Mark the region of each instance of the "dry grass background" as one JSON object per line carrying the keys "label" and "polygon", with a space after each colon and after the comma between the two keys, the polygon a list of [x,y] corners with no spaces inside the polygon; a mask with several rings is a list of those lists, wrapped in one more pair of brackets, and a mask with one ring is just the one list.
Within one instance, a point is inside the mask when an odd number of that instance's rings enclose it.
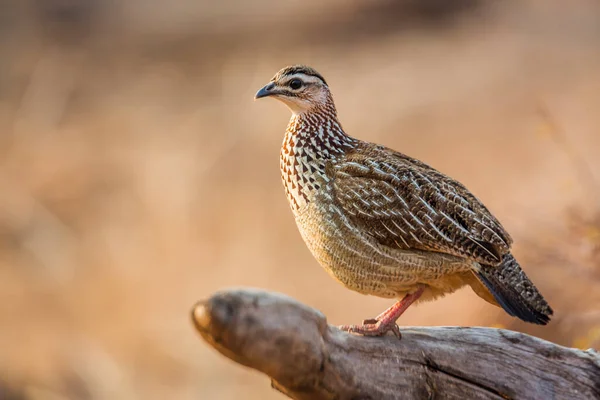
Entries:
{"label": "dry grass background", "polygon": [[501,325],[568,345],[598,347],[600,341],[600,7],[595,1],[525,1],[508,4],[462,0],[449,5],[442,1],[256,1],[229,0],[224,2],[181,0],[169,4],[148,0],[4,0],[0,2],[0,344],[0,399],[279,399],[265,378],[236,366],[204,345],[193,331],[188,314],[192,304],[222,287],[246,285],[281,291],[322,310],[334,324],[357,322],[386,308],[390,302],[349,292],[330,279],[312,258],[299,237],[279,181],[278,152],[289,111],[272,101],[252,102],[253,94],[282,66],[300,62],[314,66],[329,79],[346,131],[363,139],[380,142],[421,159],[462,181],[494,211],[516,240],[515,254],[557,311],[554,323],[542,328],[519,323],[480,300],[469,289],[407,311],[402,325]]}

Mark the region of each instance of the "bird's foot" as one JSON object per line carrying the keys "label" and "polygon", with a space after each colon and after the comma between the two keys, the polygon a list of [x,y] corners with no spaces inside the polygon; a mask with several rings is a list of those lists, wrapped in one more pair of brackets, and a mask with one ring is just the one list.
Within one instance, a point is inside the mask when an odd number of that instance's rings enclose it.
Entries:
{"label": "bird's foot", "polygon": [[339,329],[350,333],[354,333],[366,336],[382,336],[390,331],[399,339],[401,339],[401,334],[398,326],[396,325],[395,320],[387,320],[383,318],[381,320],[375,319],[370,319],[364,320],[362,325],[343,325],[339,327]]}
{"label": "bird's foot", "polygon": [[367,336],[381,336],[390,331],[399,339],[401,339],[401,333],[395,322],[409,306],[420,297],[424,290],[424,286],[420,286],[415,292],[408,294],[401,300],[397,302],[374,319],[370,319],[364,320],[362,325],[343,325],[338,328],[342,330],[351,333],[355,333]]}

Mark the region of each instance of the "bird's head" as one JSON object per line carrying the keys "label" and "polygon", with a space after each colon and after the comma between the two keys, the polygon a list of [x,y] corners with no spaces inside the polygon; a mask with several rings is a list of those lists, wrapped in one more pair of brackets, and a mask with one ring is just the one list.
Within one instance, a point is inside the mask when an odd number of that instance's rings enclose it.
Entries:
{"label": "bird's head", "polygon": [[331,95],[327,84],[324,78],[315,70],[309,67],[301,65],[297,65],[284,68],[277,72],[270,82],[258,91],[255,96],[255,100],[266,97],[273,97],[281,101],[288,106],[294,114],[300,114],[326,105],[332,102]]}

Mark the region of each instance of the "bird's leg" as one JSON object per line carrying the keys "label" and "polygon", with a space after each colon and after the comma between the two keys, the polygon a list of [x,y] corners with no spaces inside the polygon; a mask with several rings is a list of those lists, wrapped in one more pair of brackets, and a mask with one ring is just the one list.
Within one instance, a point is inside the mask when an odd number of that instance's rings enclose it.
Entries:
{"label": "bird's leg", "polygon": [[362,325],[344,325],[339,327],[339,329],[352,333],[356,333],[368,336],[379,336],[383,335],[389,331],[393,332],[396,337],[401,338],[400,330],[396,324],[397,319],[402,315],[407,308],[421,296],[424,290],[424,287],[420,287],[416,292],[407,295],[375,318],[375,319],[364,320]]}

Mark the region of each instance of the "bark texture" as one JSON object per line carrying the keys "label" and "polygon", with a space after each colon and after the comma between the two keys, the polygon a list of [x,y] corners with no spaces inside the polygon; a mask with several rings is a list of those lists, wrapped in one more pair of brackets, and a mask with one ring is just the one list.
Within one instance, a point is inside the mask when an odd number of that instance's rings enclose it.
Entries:
{"label": "bark texture", "polygon": [[220,292],[197,304],[192,311],[192,319],[202,338],[224,355],[241,364],[265,373],[271,378],[273,387],[294,399],[570,399],[600,399],[600,356],[592,349],[585,351],[564,347],[521,333],[499,329],[448,327],[401,328],[402,340],[391,336],[370,338],[348,334],[328,324],[323,314],[284,295],[249,289],[239,289]]}

